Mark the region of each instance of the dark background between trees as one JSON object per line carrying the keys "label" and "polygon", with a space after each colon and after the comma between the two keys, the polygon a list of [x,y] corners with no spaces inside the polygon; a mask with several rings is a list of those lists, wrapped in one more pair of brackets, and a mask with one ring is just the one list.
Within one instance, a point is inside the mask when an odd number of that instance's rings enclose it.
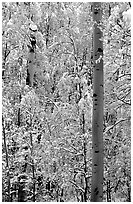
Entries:
{"label": "dark background between trees", "polygon": [[[2,81],[3,85],[2,116],[2,202],[44,202],[48,201],[63,202],[86,202],[91,200],[92,156],[92,103],[94,83],[93,82],[94,53],[93,46],[94,42],[93,35],[93,26],[92,3],[75,2],[49,2],[45,3],[29,2],[22,3],[18,2],[8,3],[3,1],[2,6]],[[102,15],[102,20],[100,23],[99,28],[103,34],[102,42],[103,46],[104,84],[104,111],[103,124],[104,164],[103,193],[103,201],[108,202],[124,202],[131,201],[130,185],[131,177],[131,172],[130,168],[131,164],[130,151],[131,144],[130,135],[130,117],[131,101],[130,97],[131,87],[131,36],[130,19],[128,14],[132,3],[101,3]],[[101,49],[97,51],[101,54]]]}

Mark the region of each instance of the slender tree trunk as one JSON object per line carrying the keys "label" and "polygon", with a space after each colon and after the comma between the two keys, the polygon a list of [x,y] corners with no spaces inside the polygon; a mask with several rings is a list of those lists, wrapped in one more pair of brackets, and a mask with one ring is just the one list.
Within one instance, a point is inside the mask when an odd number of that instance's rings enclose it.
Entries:
{"label": "slender tree trunk", "polygon": [[[18,78],[19,82],[20,89],[21,91],[21,78],[22,78],[21,74],[21,70],[20,69],[22,68],[23,60],[24,59],[20,58],[19,57],[18,62],[19,76],[18,75],[19,79]],[[20,114],[21,116],[21,110],[19,106],[18,111],[18,116],[17,121],[19,128],[21,124]],[[20,91],[19,96],[19,105],[21,102],[21,97],[22,99],[21,93]]]}
{"label": "slender tree trunk", "polygon": [[[33,186],[33,197],[32,201],[35,202],[36,201],[35,192],[36,185],[35,182],[35,169],[33,155],[33,141],[32,132],[30,132],[30,138],[31,148],[31,152],[32,166],[32,172]],[[31,127],[32,125],[32,119],[31,121]]]}
{"label": "slender tree trunk", "polygon": [[129,181],[127,179],[127,184],[126,182],[127,186],[127,202],[131,202],[131,189]]}
{"label": "slender tree trunk", "polygon": [[85,137],[84,142],[84,168],[85,180],[85,184],[84,191],[85,189],[84,194],[84,202],[87,202],[88,198],[88,187],[87,174],[87,161],[86,150],[87,152],[86,146],[87,142]]}
{"label": "slender tree trunk", "polygon": [[87,173],[87,154],[86,156],[87,148],[86,150],[87,140],[85,134],[85,121],[84,112],[82,116],[83,118],[83,127],[84,141],[84,145],[83,143],[84,147],[83,145],[84,151],[84,169],[85,179],[84,194],[84,202],[87,202],[88,196],[88,188]]}
{"label": "slender tree trunk", "polygon": [[8,187],[7,185],[8,193],[8,200],[6,201],[10,202],[11,201],[10,190],[10,178],[9,165],[9,161],[8,157],[9,159],[8,154],[6,142],[6,138],[5,127],[4,122],[4,118],[2,115],[2,119],[3,133],[4,145],[6,157],[6,161],[7,173],[7,179]]}
{"label": "slender tree trunk", "polygon": [[93,110],[92,131],[92,174],[91,195],[91,202],[102,202],[103,196],[103,58],[102,60],[103,52],[103,43],[101,40],[102,35],[102,31],[100,29],[98,23],[99,25],[102,16],[101,11],[101,3],[99,2],[94,2],[93,5],[93,19],[94,23],[93,38],[93,59],[94,63],[93,76]]}
{"label": "slender tree trunk", "polygon": [[111,202],[111,191],[110,184],[110,180],[107,180],[107,202]]}
{"label": "slender tree trunk", "polygon": [[33,50],[30,50],[29,55],[28,63],[27,76],[26,81],[26,85],[28,85],[32,87],[33,86],[34,72],[35,74],[34,65],[35,54]]}
{"label": "slender tree trunk", "polygon": [[35,58],[36,42],[36,38],[34,33],[34,36],[31,32],[30,36],[30,40],[31,44],[29,45],[27,45],[29,49],[28,64],[27,72],[26,85],[28,85],[32,87],[33,87],[33,83],[35,71],[34,66],[35,62]]}
{"label": "slender tree trunk", "polygon": [[[17,121],[19,128],[21,124],[20,116],[21,114],[21,110],[19,106],[18,111],[18,121]],[[19,95],[19,103],[21,103],[21,92]]]}
{"label": "slender tree trunk", "polygon": [[[8,55],[10,54],[10,50],[8,50],[7,42],[5,46],[4,56],[2,64],[2,79],[6,79],[5,78],[6,64]],[[7,79],[7,76],[6,77]]]}

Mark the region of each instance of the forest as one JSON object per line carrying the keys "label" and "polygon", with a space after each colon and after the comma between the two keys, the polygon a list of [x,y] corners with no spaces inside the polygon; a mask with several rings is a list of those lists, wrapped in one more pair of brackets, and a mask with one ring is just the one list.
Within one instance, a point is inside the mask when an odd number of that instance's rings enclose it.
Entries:
{"label": "forest", "polygon": [[131,88],[131,2],[61,2],[2,2],[2,202],[131,202]]}

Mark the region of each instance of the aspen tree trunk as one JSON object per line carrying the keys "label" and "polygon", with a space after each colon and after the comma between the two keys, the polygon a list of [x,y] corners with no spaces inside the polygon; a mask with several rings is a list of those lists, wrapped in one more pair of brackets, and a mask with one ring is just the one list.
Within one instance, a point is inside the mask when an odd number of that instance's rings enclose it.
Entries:
{"label": "aspen tree trunk", "polygon": [[102,60],[103,52],[103,42],[100,40],[102,36],[102,32],[100,29],[98,23],[99,25],[102,16],[101,11],[101,3],[99,2],[94,2],[93,4],[92,2],[93,10],[93,19],[94,23],[93,32],[93,59],[94,63],[93,74],[93,109],[92,130],[92,174],[91,195],[91,202],[102,202],[103,196],[103,58]]}

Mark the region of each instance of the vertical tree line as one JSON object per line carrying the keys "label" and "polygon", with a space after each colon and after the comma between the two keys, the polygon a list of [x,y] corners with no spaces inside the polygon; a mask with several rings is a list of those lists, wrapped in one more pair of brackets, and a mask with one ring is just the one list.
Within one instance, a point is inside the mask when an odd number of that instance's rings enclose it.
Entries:
{"label": "vertical tree line", "polygon": [[102,39],[102,32],[100,28],[100,23],[102,16],[101,3],[99,2],[95,2],[92,4],[93,18],[94,23],[93,30],[93,103],[92,134],[92,173],[91,194],[91,202],[101,202],[103,198],[103,43],[101,37]]}

